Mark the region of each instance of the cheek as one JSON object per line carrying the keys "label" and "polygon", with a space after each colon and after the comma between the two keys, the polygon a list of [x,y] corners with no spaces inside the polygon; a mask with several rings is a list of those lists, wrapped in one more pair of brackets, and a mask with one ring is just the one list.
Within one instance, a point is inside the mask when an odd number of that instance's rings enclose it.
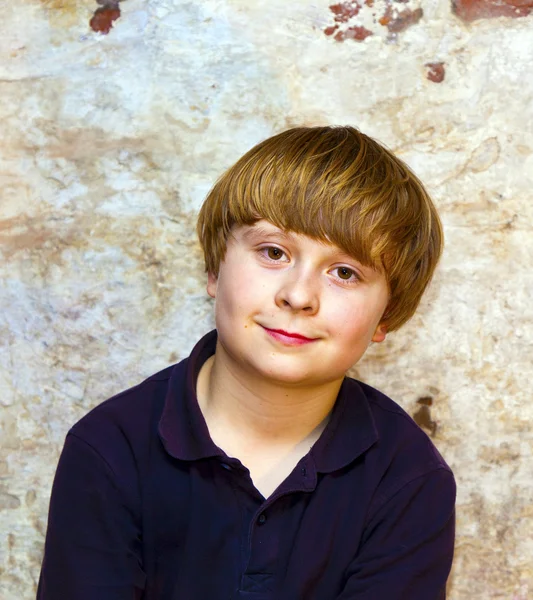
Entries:
{"label": "cheek", "polygon": [[337,305],[335,310],[331,312],[327,319],[330,324],[335,327],[338,336],[348,339],[355,338],[358,342],[362,339],[370,341],[379,322],[379,317],[365,305],[356,305],[352,304],[340,307]]}
{"label": "cheek", "polygon": [[260,291],[257,286],[252,285],[246,278],[235,276],[231,280],[225,279],[223,284],[219,281],[215,303],[216,310],[218,314],[237,315],[247,312],[251,312],[265,305],[264,296],[261,296]]}

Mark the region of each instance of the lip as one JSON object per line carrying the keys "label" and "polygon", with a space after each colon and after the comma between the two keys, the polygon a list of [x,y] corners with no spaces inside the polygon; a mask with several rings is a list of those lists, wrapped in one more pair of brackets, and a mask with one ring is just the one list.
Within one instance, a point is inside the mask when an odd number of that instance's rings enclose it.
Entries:
{"label": "lip", "polygon": [[272,337],[288,345],[301,345],[309,343],[316,341],[317,338],[308,338],[299,334],[295,333],[287,332],[283,330],[275,330],[263,327],[268,334]]}

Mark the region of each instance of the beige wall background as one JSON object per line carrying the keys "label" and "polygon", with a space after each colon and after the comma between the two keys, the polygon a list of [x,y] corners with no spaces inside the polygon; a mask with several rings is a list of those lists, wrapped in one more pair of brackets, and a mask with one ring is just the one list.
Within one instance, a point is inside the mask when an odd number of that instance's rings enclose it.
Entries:
{"label": "beige wall background", "polygon": [[455,471],[458,484],[457,546],[449,593],[452,600],[533,598],[533,448],[531,391],[533,340],[533,21],[528,0],[457,2],[455,14],[449,0],[363,0],[336,5],[324,0],[126,0],[119,5],[105,0],[2,0],[0,15],[0,599],[33,599],[41,562],[51,482],[65,435],[71,425],[97,403],[187,355],[197,339],[213,326],[212,307],[205,293],[203,266],[194,231],[196,212],[215,178],[255,142],[291,126],[302,124],[353,124],[382,141],[414,168],[433,194],[444,221],[447,244],[444,258],[418,315],[384,344],[373,347],[352,373],[393,397],[425,428]]}

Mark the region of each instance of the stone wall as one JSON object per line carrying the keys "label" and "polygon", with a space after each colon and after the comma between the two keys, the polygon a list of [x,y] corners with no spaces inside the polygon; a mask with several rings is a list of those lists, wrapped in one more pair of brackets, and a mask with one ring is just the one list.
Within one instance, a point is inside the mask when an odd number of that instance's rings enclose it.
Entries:
{"label": "stone wall", "polygon": [[329,0],[125,0],[25,0],[2,3],[0,30],[0,398],[0,599],[28,600],[34,597],[42,553],[50,488],[58,456],[68,427],[98,402],[187,355],[197,338],[214,325],[205,290],[203,267],[194,232],[195,214],[214,179],[246,149],[273,133],[298,124],[353,124],[385,143],[412,166],[432,192],[445,224],[447,246],[438,274],[417,316],[384,344],[372,348],[353,373],[391,395],[426,429],[455,471],[458,484],[457,551],[449,588],[451,600],[533,598],[533,466],[532,407],[526,385],[532,373],[533,333],[533,77],[533,0],[359,0],[330,5]]}

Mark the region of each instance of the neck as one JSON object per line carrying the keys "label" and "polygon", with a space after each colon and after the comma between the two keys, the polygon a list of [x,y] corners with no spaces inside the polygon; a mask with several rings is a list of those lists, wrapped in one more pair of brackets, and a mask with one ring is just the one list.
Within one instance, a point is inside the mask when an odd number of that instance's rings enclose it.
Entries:
{"label": "neck", "polygon": [[203,366],[198,377],[197,388],[198,402],[214,439],[220,431],[238,431],[240,437],[252,441],[257,444],[288,446],[298,443],[309,435],[323,423],[333,407],[343,379],[310,388],[292,386],[266,380],[248,372],[244,372],[230,360],[218,343],[215,356],[210,357]]}

